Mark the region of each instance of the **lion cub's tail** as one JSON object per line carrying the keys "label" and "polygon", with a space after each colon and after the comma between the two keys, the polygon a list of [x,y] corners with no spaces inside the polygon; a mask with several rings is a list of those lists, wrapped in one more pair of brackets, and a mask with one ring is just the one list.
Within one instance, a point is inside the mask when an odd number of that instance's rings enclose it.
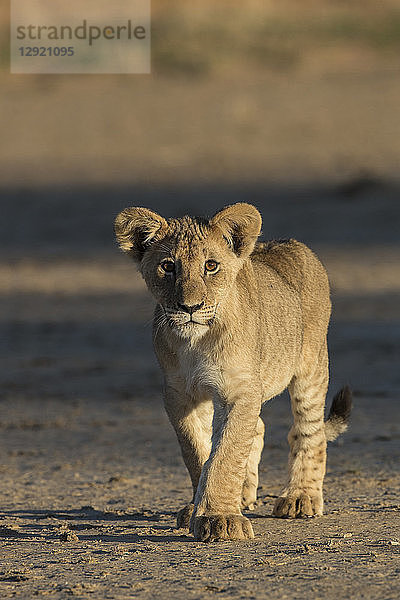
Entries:
{"label": "lion cub's tail", "polygon": [[352,407],[352,394],[351,389],[347,386],[345,386],[336,394],[332,402],[328,418],[325,422],[325,432],[327,441],[333,441],[341,434],[346,431],[348,426]]}

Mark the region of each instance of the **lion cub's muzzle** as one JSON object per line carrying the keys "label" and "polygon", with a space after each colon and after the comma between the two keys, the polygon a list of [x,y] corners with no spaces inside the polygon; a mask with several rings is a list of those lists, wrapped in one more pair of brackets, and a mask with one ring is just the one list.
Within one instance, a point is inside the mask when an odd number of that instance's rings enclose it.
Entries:
{"label": "lion cub's muzzle", "polygon": [[200,325],[207,327],[211,326],[215,318],[217,309],[217,304],[207,305],[203,302],[202,304],[191,307],[180,305],[174,308],[163,306],[164,311],[168,319],[171,326],[180,328],[191,324]]}

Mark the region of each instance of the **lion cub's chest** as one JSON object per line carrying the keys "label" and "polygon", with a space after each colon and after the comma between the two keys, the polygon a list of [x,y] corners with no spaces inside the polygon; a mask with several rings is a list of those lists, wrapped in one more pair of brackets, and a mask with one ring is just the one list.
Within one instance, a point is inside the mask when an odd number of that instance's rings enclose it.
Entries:
{"label": "lion cub's chest", "polygon": [[201,393],[213,391],[221,389],[223,386],[222,369],[216,362],[213,357],[207,356],[201,352],[193,348],[189,349],[185,348],[180,350],[178,354],[179,367],[180,375],[184,381],[187,393],[194,395]]}
{"label": "lion cub's chest", "polygon": [[191,352],[183,352],[179,353],[179,372],[180,378],[184,380],[186,392],[193,396],[215,395],[232,398],[236,396],[238,392],[242,393],[254,383],[254,379],[252,371],[246,368],[242,361],[236,360],[231,360],[227,357],[222,356],[215,357],[203,354],[192,350]]}

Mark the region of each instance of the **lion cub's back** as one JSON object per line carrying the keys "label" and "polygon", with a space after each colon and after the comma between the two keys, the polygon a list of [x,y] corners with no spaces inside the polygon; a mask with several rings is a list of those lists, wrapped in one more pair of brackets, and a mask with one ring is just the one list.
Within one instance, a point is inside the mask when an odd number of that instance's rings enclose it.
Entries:
{"label": "lion cub's back", "polygon": [[325,269],[315,254],[304,244],[293,239],[275,240],[257,243],[251,257],[252,261],[258,261],[271,268],[293,289],[302,295],[308,291],[321,295],[321,299],[329,300],[329,285],[327,275]]}
{"label": "lion cub's back", "polygon": [[305,245],[293,239],[288,240],[274,241],[257,244],[251,259],[260,263],[273,270],[298,296],[301,308],[303,348],[317,348],[325,340],[330,317],[331,307],[328,277],[325,269],[315,254]]}

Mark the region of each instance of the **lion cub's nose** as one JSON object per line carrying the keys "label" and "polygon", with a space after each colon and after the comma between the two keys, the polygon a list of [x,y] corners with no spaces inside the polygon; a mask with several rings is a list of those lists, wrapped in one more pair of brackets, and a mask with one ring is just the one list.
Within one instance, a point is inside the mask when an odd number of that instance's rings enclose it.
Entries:
{"label": "lion cub's nose", "polygon": [[203,301],[199,304],[198,304],[190,306],[184,304],[178,303],[178,307],[185,312],[191,314],[201,309],[204,305],[204,301]]}

